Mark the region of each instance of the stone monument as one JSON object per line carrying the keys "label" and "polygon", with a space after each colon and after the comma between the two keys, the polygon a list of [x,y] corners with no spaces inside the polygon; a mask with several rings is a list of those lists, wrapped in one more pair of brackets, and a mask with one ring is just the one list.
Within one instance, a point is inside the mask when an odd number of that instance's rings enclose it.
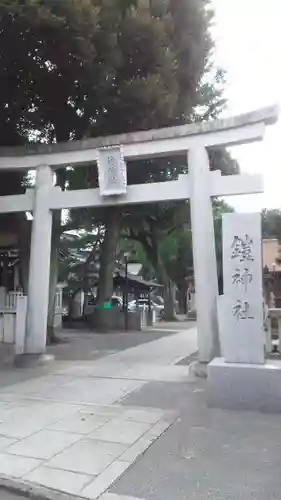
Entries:
{"label": "stone monument", "polygon": [[231,214],[224,215],[223,222],[223,260],[224,294],[220,299],[219,314],[223,325],[221,339],[221,347],[225,361],[236,363],[251,363],[264,364],[264,358],[263,299],[262,286],[261,233],[261,218],[259,213],[249,214]]}
{"label": "stone monument", "polygon": [[270,361],[265,359],[265,336],[263,316],[262,269],[261,242],[261,217],[260,213],[246,214],[231,213],[223,215],[223,263],[224,295],[219,297],[218,304],[219,330],[222,358],[215,358],[208,366],[208,399],[210,406],[231,409],[252,409],[268,411],[281,411],[281,361]]}

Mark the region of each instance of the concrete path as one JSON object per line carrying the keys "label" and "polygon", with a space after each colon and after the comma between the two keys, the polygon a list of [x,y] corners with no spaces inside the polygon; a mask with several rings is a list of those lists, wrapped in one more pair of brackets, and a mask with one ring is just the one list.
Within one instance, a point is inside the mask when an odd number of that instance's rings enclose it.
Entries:
{"label": "concrete path", "polygon": [[177,414],[173,409],[149,408],[132,405],[121,405],[125,397],[135,394],[151,382],[170,383],[186,382],[189,378],[188,366],[177,366],[176,363],[196,350],[196,329],[191,329],[159,338],[156,340],[127,349],[96,360],[69,362],[40,377],[4,387],[0,391],[0,475],[27,483],[38,485],[92,500],[100,497],[138,458],[175,421]]}
{"label": "concrete path", "polygon": [[[173,332],[174,326],[167,335],[159,336],[150,342],[128,338],[128,348],[122,334],[121,350],[109,355],[106,346],[119,344],[117,338],[99,338],[99,352],[91,359],[80,350],[78,355],[84,359],[54,363],[52,371],[36,378],[34,371],[28,375],[34,377],[18,384],[15,377],[0,390],[0,500],[21,500],[15,496],[9,497],[1,491],[1,476],[5,475],[28,488],[32,485],[37,493],[53,500],[87,499],[114,500],[279,500],[281,488],[280,468],[281,464],[281,416],[247,412],[231,412],[209,409],[206,405],[206,381],[189,378],[188,364],[196,347],[196,330]],[[92,338],[84,342],[93,345]]]}

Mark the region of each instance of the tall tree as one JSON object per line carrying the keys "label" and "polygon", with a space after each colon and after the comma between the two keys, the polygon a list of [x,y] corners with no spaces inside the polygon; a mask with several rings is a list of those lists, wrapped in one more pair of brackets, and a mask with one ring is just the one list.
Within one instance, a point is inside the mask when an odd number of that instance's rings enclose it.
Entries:
{"label": "tall tree", "polygon": [[[205,105],[205,113],[200,120],[214,115],[215,111],[222,102],[219,98],[220,92],[213,83],[204,83],[202,88],[199,83],[206,67],[212,44],[208,29],[211,19],[211,14],[206,7],[207,1],[185,1],[141,2],[127,2],[120,20],[120,34],[117,45],[120,52],[120,64],[117,69],[110,101],[103,116],[105,133],[109,132],[116,133],[183,123],[194,120],[194,110]],[[112,292],[112,278],[115,253],[120,232],[120,228],[126,219],[127,209],[106,211],[106,230],[100,270],[100,284],[98,298],[99,303],[108,301]],[[172,159],[169,161],[157,160],[133,163],[128,165],[128,177],[129,183],[149,182],[153,180],[170,180],[183,171],[181,159]],[[214,80],[221,82],[221,75],[217,73]],[[168,279],[163,278],[168,288],[169,284]],[[93,125],[96,131],[98,122]]]}
{"label": "tall tree", "polygon": [[[214,74],[215,84],[205,82],[200,86],[201,77],[210,69],[209,58],[213,47],[209,29],[212,17],[207,0],[56,0],[0,0],[0,41],[1,47],[0,70],[0,130],[9,130],[9,144],[16,143],[18,136],[35,141],[56,142],[81,138],[177,124],[193,121],[200,110],[200,120],[215,116],[209,104],[212,95],[217,109],[222,103],[217,83],[221,83],[221,73]],[[107,209],[101,217],[106,226],[100,270],[99,302],[108,301],[112,292],[112,273],[120,231],[124,218],[122,209],[118,211]],[[52,251],[53,273],[50,282],[54,285],[56,281],[57,252],[60,230],[60,214],[55,217]],[[94,169],[86,169],[76,177],[76,185],[96,185],[96,174]],[[149,182],[157,162],[146,162],[142,173],[136,181]],[[64,189],[71,184],[70,179],[74,172],[62,169],[57,174],[57,182]],[[171,178],[171,164],[162,169],[166,178]],[[88,211],[88,220],[92,223],[92,214]],[[178,168],[172,159],[173,171]],[[94,220],[100,217],[95,211]],[[49,302],[52,306],[52,293]]]}
{"label": "tall tree", "polygon": [[[13,0],[0,0],[0,41],[1,47],[0,70],[0,127],[5,133],[1,135],[2,145],[17,145],[21,139],[49,142],[57,142],[82,137],[86,132],[94,112],[91,104],[95,98],[92,74],[95,57],[92,40],[99,37],[98,12],[98,2],[68,0],[61,2],[50,0]],[[50,288],[48,323],[52,335],[53,314],[57,276],[58,248],[60,233],[60,214],[55,214],[52,242]],[[62,170],[57,173],[57,182],[64,190],[66,182],[66,172]],[[17,179],[13,175],[12,190],[16,189]],[[25,255],[28,245],[24,240],[25,252],[22,252],[23,260],[27,260]],[[84,109],[85,102],[90,94],[91,103]],[[99,73],[96,62],[95,66],[97,82]]]}

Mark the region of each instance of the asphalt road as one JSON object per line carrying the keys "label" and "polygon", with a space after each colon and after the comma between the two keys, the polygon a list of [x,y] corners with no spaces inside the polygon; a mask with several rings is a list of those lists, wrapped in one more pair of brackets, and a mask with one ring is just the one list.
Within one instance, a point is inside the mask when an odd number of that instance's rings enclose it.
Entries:
{"label": "asphalt road", "polygon": [[10,493],[4,490],[0,489],[0,496],[1,500],[23,500],[28,497],[25,497],[21,495],[17,495],[13,493]]}
{"label": "asphalt road", "polygon": [[180,416],[167,431],[151,445],[127,472],[110,488],[109,492],[129,498],[136,498],[149,500],[281,500],[280,456],[281,440],[280,428],[281,422],[280,415],[246,411],[226,411],[208,408],[206,404],[206,380],[200,379],[188,382],[149,382],[122,400],[123,405],[177,410]]}

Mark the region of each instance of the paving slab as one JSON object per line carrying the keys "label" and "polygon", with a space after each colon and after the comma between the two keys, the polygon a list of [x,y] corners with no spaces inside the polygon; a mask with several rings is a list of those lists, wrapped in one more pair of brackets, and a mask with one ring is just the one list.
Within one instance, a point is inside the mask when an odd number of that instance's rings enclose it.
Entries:
{"label": "paving slab", "polygon": [[37,468],[30,473],[25,476],[25,479],[30,482],[37,483],[45,487],[50,488],[68,493],[73,495],[77,495],[85,486],[91,482],[93,478],[89,475],[76,473],[68,471],[56,469],[50,467],[42,466]]}
{"label": "paving slab", "polygon": [[22,457],[10,455],[6,453],[0,453],[0,476],[6,476],[14,478],[21,478],[28,473],[41,465],[42,461],[31,458]]}
{"label": "paving slab", "polygon": [[48,462],[45,465],[55,468],[74,472],[85,473],[91,475],[98,475],[103,471],[126,450],[126,445],[117,443],[98,441],[91,439],[82,439],[66,450],[60,453]]}
{"label": "paving slab", "polygon": [[6,448],[6,453],[21,456],[42,459],[48,460],[70,446],[77,441],[79,441],[81,436],[77,434],[54,431],[44,429]]}
{"label": "paving slab", "polygon": [[128,445],[132,445],[139,439],[147,432],[151,429],[151,424],[136,422],[125,420],[117,419],[113,419],[112,421],[107,423],[98,429],[91,433],[89,437],[92,439],[101,440],[120,443]]}
{"label": "paving slab", "polygon": [[66,432],[79,434],[86,435],[92,432],[102,426],[110,420],[110,415],[99,415],[77,411],[73,416],[58,421],[50,426],[49,429],[62,432]]}

